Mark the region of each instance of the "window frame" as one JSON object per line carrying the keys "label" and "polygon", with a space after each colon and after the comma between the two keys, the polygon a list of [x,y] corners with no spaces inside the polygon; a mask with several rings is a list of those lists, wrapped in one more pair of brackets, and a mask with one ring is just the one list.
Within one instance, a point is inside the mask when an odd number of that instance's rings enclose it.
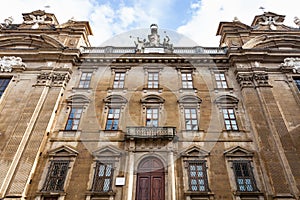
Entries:
{"label": "window frame", "polygon": [[[194,89],[193,77],[193,73],[188,71],[181,71],[181,75],[180,73],[181,79],[181,85],[183,89]],[[187,75],[190,75],[190,79],[189,81],[189,77],[187,77]],[[187,80],[184,80],[184,76],[185,74],[185,79]]]}
{"label": "window frame", "polygon": [[[75,131],[79,130],[79,127],[83,112],[84,108],[83,106],[70,106],[70,108],[68,109],[70,109],[66,125],[65,124],[65,129],[63,130],[70,131]],[[81,112],[79,113],[75,113],[71,112],[74,110],[81,110]],[[73,126],[74,126],[74,122],[76,122],[77,127],[75,129]],[[77,114],[81,115],[78,117],[72,117],[72,115],[79,115]],[[71,127],[70,127],[68,126],[72,126]],[[70,121],[70,124],[69,123]]]}
{"label": "window frame", "polygon": [[[243,192],[241,193],[248,192],[257,192],[258,190],[256,184],[255,178],[253,173],[253,169],[249,160],[233,160],[232,163],[232,168],[235,176],[236,188],[238,192]],[[248,171],[249,176],[238,176],[237,173],[238,173],[236,167],[234,166],[238,164],[243,164],[247,165],[246,168]],[[243,191],[241,189],[240,182],[239,184],[239,179],[243,179],[243,183],[244,181],[245,183],[246,179],[250,179],[251,183],[252,191],[250,191],[247,189]],[[247,185],[249,184],[243,184],[244,187],[248,188]],[[242,173],[245,174],[245,171],[240,172]]]}
{"label": "window frame", "polygon": [[12,77],[0,77],[0,99],[1,99],[8,87],[12,79]]}
{"label": "window frame", "polygon": [[[187,106],[183,108],[184,115],[185,125],[185,130],[188,131],[198,131],[199,129],[198,111],[199,110],[195,107],[191,107]],[[189,110],[190,112],[190,118],[187,119],[187,115],[186,111]],[[191,121],[191,125],[190,123],[191,128],[188,128],[188,124],[186,123],[189,121]],[[191,113],[191,110],[193,110],[196,112],[194,113]],[[196,127],[196,129],[193,128],[193,125],[197,126]],[[196,121],[196,124],[193,124],[194,121]],[[196,116],[194,117],[192,117],[193,114]]]}
{"label": "window frame", "polygon": [[228,86],[227,78],[226,77],[226,73],[221,71],[216,71],[218,72],[214,72],[214,79],[216,84],[216,88],[219,89],[226,89],[230,88]]}
{"label": "window frame", "polygon": [[[206,161],[204,160],[189,160],[188,162],[187,160],[188,170],[187,168],[189,187],[189,191],[194,192],[208,192],[210,191],[208,185],[208,181],[207,170]],[[193,190],[192,180],[191,171],[191,165],[194,165],[197,167],[194,169],[198,168],[197,166],[201,166],[202,170],[202,177],[201,179],[199,175],[196,175],[200,173],[198,172],[200,171],[196,170],[195,173],[196,184],[197,190]],[[203,180],[203,185],[199,184],[199,181],[200,179]],[[204,187],[204,190],[200,190],[201,186]]]}
{"label": "window frame", "polygon": [[[115,71],[113,83],[113,87],[111,88],[116,89],[123,89],[125,86],[125,82],[126,72],[124,71]],[[123,76],[123,80],[122,78]],[[117,76],[118,75],[120,76]]]}
{"label": "window frame", "polygon": [[[49,166],[45,182],[44,183],[42,191],[47,192],[64,192],[64,188],[65,184],[69,169],[70,164],[70,160],[51,160],[50,162],[50,166]],[[55,166],[56,164],[65,164],[65,166],[66,170],[63,177],[62,178],[55,176],[54,177],[51,175],[54,171],[56,167]],[[53,191],[52,188],[48,188],[51,187],[51,183],[53,179],[56,183],[54,187],[56,188]],[[63,179],[62,182],[59,186],[61,188],[57,188],[57,185],[58,179]],[[62,166],[64,165],[60,165]]]}
{"label": "window frame", "polygon": [[90,85],[93,74],[93,72],[83,71],[81,74],[78,86],[78,88],[85,89],[90,88]]}
{"label": "window frame", "polygon": [[[237,120],[234,108],[223,107],[222,109],[221,107],[222,113],[222,114],[224,122],[225,130],[228,131],[239,131],[239,126],[238,128]],[[226,110],[226,114],[225,112]]]}
{"label": "window frame", "polygon": [[159,87],[159,72],[157,71],[148,71],[147,86],[148,89],[158,89]]}
{"label": "window frame", "polygon": [[[114,175],[114,162],[105,162],[97,160],[95,166],[94,174],[93,179],[92,188],[92,192],[96,192],[105,193],[112,192],[113,179]],[[104,166],[105,167],[104,170],[103,175],[107,173],[107,166],[109,165],[111,166],[110,170],[110,175],[108,176],[98,176],[100,172],[100,166]],[[109,180],[108,190],[104,190],[105,184],[105,180]],[[99,184],[100,183],[102,184]]]}
{"label": "window frame", "polygon": [[[106,120],[105,130],[110,130],[112,131],[119,130],[119,125],[120,121],[121,109],[122,111],[121,107],[108,107],[108,110]],[[107,122],[111,121],[112,122],[109,129],[109,126],[108,128],[109,123]],[[117,126],[115,130],[114,127],[116,121],[117,121],[116,126]],[[116,113],[115,112],[117,109],[118,111],[118,113]],[[117,117],[115,117],[116,114],[119,116]],[[113,113],[110,113],[110,111],[113,111]],[[112,116],[112,117],[109,116],[113,115]]]}
{"label": "window frame", "polygon": [[294,78],[293,76],[293,81],[295,85],[298,90],[299,93],[300,91],[300,77],[295,76]]}
{"label": "window frame", "polygon": [[[159,107],[153,106],[148,106],[147,108],[146,106],[146,110],[145,125],[147,127],[159,127]],[[156,125],[153,125],[153,122],[156,122]],[[152,111],[153,112],[149,113],[148,113],[148,111]],[[151,115],[151,117],[150,118],[147,116]],[[157,113],[153,113],[154,110]],[[153,116],[157,115],[156,116],[156,117]],[[149,120],[149,125],[148,123]]]}

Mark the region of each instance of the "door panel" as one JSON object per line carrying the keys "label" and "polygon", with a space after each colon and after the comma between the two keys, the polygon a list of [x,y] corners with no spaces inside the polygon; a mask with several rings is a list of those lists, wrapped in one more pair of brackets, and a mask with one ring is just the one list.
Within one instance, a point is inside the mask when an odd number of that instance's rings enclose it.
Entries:
{"label": "door panel", "polygon": [[164,186],[163,177],[161,176],[153,176],[152,178],[151,176],[151,181],[152,185],[151,190],[152,196],[151,194],[152,199],[150,200],[163,200],[163,190]]}
{"label": "door panel", "polygon": [[164,200],[165,198],[165,182],[164,178],[165,174],[164,171],[164,167],[162,163],[159,159],[153,157],[149,157],[143,160],[142,160],[140,164],[139,164],[137,176],[137,181],[136,200]]}
{"label": "door panel", "polygon": [[138,198],[136,199],[143,200],[150,200],[150,176],[139,176],[138,181],[138,192],[137,196]]}

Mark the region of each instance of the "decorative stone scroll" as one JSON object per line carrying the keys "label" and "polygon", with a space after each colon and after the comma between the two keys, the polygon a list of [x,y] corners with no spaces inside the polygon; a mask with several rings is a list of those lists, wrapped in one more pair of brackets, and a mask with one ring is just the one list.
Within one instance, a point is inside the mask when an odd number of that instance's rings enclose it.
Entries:
{"label": "decorative stone scroll", "polygon": [[3,72],[12,72],[13,68],[20,68],[24,70],[25,70],[26,64],[21,61],[23,60],[19,57],[11,56],[9,57],[5,56],[1,58],[0,59],[0,71]]}
{"label": "decorative stone scroll", "polygon": [[284,63],[280,64],[280,66],[282,70],[292,70],[294,74],[295,73],[300,73],[300,58],[296,58],[290,57],[291,58],[286,58],[284,59]]}

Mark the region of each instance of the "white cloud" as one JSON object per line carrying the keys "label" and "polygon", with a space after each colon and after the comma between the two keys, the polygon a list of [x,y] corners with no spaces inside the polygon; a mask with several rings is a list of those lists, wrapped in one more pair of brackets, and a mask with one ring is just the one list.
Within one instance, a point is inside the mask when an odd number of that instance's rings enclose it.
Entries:
{"label": "white cloud", "polygon": [[[286,15],[285,25],[293,26],[293,19],[298,13],[298,0],[288,0],[284,1],[280,0],[253,0],[249,1],[241,0],[202,0],[201,5],[194,13],[193,17],[185,24],[177,28],[178,32],[186,35],[196,41],[199,45],[204,46],[219,46],[219,36],[216,36],[217,29],[220,21],[232,21],[235,16],[243,23],[244,23],[250,26],[255,15],[263,14],[263,11],[259,9],[260,6],[264,7],[266,11],[274,12],[278,14]],[[195,9],[196,5],[191,4],[191,9]]]}
{"label": "white cloud", "polygon": [[[14,23],[22,23],[22,13],[29,12],[40,9],[55,14],[59,22],[63,23],[73,17],[77,20],[82,21],[89,21],[95,36],[90,37],[92,46],[97,46],[108,39],[117,34],[134,29],[141,28],[148,28],[151,23],[164,24],[167,19],[169,23],[174,23],[173,19],[169,16],[175,11],[173,9],[179,1],[167,0],[131,0],[129,6],[128,0],[121,1],[120,5],[111,5],[108,0],[101,4],[96,0],[45,0],[41,1],[33,0],[10,0],[2,4],[0,15],[0,22],[11,15],[14,19]],[[250,25],[255,15],[261,14],[263,11],[258,8],[262,6],[265,7],[265,11],[269,11],[281,14],[286,15],[286,19],[285,24],[294,26],[293,20],[294,16],[300,17],[298,10],[298,0],[253,0],[249,1],[243,0],[190,0],[190,11],[185,11],[193,14],[190,19],[181,19],[187,23],[177,28],[178,32],[187,36],[195,41],[202,46],[218,46],[219,37],[215,36],[220,21],[232,21],[236,15],[241,22]],[[51,8],[45,8],[48,4]],[[166,27],[160,26],[161,30]]]}

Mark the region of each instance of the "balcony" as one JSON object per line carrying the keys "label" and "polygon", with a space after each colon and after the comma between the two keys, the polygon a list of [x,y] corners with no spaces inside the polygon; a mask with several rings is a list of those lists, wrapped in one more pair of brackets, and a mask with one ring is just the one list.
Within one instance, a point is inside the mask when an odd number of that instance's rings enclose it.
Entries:
{"label": "balcony", "polygon": [[140,127],[127,127],[127,131],[125,134],[125,138],[128,139],[167,139],[171,140],[173,139],[175,135],[176,129],[175,127],[146,127],[142,126]]}

